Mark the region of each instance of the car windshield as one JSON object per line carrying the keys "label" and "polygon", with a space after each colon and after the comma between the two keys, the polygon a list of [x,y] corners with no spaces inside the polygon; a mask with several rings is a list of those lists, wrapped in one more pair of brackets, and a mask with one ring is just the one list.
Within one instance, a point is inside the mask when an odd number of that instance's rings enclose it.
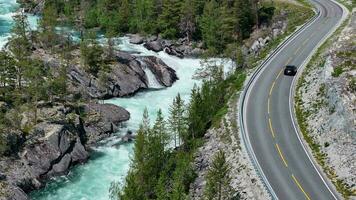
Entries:
{"label": "car windshield", "polygon": [[286,66],[287,69],[296,69],[296,67],[294,66]]}

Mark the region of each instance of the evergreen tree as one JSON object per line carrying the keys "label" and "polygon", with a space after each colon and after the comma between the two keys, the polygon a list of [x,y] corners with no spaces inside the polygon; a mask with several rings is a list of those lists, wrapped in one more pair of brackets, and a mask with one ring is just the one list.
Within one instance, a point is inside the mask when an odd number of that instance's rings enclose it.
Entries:
{"label": "evergreen tree", "polygon": [[31,45],[28,34],[30,30],[29,28],[29,24],[27,18],[27,16],[23,13],[19,13],[21,14],[16,15],[13,17],[14,21],[14,24],[12,30],[12,36],[11,36],[9,49],[11,53],[14,57],[16,61],[15,65],[16,71],[17,86],[18,88],[22,88],[23,76],[24,71],[28,65],[30,61],[29,62],[29,57],[31,54]]}
{"label": "evergreen tree", "polygon": [[55,29],[57,25],[57,10],[52,6],[55,6],[51,4],[47,2],[46,1],[45,6],[43,12],[43,16],[40,21],[40,26],[41,30],[40,34],[40,38],[44,45],[52,49],[53,51],[53,48],[56,44],[58,41],[58,37],[55,31]]}
{"label": "evergreen tree", "polygon": [[179,93],[175,99],[174,99],[170,109],[170,115],[168,121],[168,125],[170,129],[171,134],[173,137],[175,147],[180,146],[181,144],[181,139],[187,137],[187,133],[188,125],[187,120],[185,114],[185,109],[184,102],[181,98]]}
{"label": "evergreen tree", "polygon": [[218,3],[214,0],[209,0],[205,5],[203,14],[200,19],[200,26],[202,34],[202,38],[205,45],[209,52],[209,53],[214,55],[218,53],[222,49],[221,44],[219,32],[220,26],[219,14],[218,9],[219,11]]}
{"label": "evergreen tree", "polygon": [[189,41],[187,42],[191,41],[193,35],[196,29],[196,23],[195,18],[194,7],[190,4],[192,3],[191,0],[184,0],[181,7],[180,16],[180,20],[179,27],[181,35],[182,35]]}
{"label": "evergreen tree", "polygon": [[159,17],[159,24],[161,33],[164,38],[174,39],[174,38],[178,37],[179,32],[178,29],[178,25],[180,21],[180,4],[181,4],[180,0],[163,0],[163,9],[162,13]]}
{"label": "evergreen tree", "polygon": [[231,169],[228,163],[227,162],[225,154],[222,150],[219,150],[216,154],[208,171],[206,179],[207,182],[205,192],[205,198],[208,200],[222,200],[229,199],[233,198],[232,189],[230,185],[231,180],[230,175],[230,169]]}
{"label": "evergreen tree", "polygon": [[93,32],[89,31],[86,35],[85,39],[81,42],[80,48],[81,54],[82,64],[85,69],[88,73],[90,73],[96,77],[98,73],[101,69],[102,71],[103,61],[102,57],[103,51],[103,50],[96,40],[96,34]]}
{"label": "evergreen tree", "polygon": [[252,8],[251,3],[250,1],[242,0],[236,0],[235,7],[236,18],[237,26],[237,31],[239,38],[240,42],[241,41],[244,39],[248,38],[252,30],[252,28],[254,24],[254,18],[252,12]]}
{"label": "evergreen tree", "polygon": [[169,183],[169,181],[165,171],[163,171],[160,176],[158,180],[158,182],[155,188],[155,193],[157,197],[156,199],[159,200],[166,200],[170,199],[169,196],[169,192],[167,187]]}

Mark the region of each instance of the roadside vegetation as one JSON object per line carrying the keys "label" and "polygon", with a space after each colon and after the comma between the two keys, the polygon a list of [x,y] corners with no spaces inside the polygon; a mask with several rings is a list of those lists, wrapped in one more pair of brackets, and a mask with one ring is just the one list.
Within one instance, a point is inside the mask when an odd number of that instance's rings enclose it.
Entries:
{"label": "roadside vegetation", "polygon": [[[323,67],[325,64],[326,55],[324,55],[337,39],[343,29],[349,24],[350,18],[348,18],[336,31],[317,51],[305,68],[302,75],[298,81],[296,90],[295,103],[295,112],[300,130],[313,153],[314,157],[318,163],[323,169],[325,173],[334,185],[339,193],[346,199],[350,199],[351,197],[356,195],[356,191],[352,190],[352,186],[348,185],[341,179],[336,174],[334,169],[327,165],[327,154],[323,152],[322,147],[310,133],[307,121],[309,117],[312,113],[304,108],[303,104],[301,87],[305,84],[307,84],[305,78],[314,68],[319,67]],[[338,66],[334,67],[334,71],[331,75],[336,78],[340,76],[343,73],[347,66],[352,66],[351,60],[355,58],[352,52],[339,52],[337,56],[345,60]],[[319,93],[324,95],[325,91],[325,84],[324,87],[321,87]],[[326,147],[331,145],[327,143],[322,145]],[[352,89],[352,80],[350,83]]]}

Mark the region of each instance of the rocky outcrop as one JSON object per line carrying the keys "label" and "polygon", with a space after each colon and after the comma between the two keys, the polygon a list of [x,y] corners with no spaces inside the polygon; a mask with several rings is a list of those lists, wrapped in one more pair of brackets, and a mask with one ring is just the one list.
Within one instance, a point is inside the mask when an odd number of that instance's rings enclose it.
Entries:
{"label": "rocky outcrop", "polygon": [[170,55],[172,55],[180,58],[187,57],[199,57],[204,52],[202,49],[202,43],[198,43],[197,47],[193,47],[193,42],[191,42],[186,39],[181,38],[176,41],[169,40],[165,39],[163,39],[159,36],[150,36],[146,38],[143,37],[136,34],[130,34],[126,35],[130,38],[130,43],[136,44],[140,44],[144,43],[144,47],[145,47],[149,50],[151,50],[157,52],[163,51]]}
{"label": "rocky outcrop", "polygon": [[[38,108],[38,120],[40,122],[33,126],[25,138],[25,141],[18,147],[18,151],[12,152],[11,156],[0,158],[0,194],[4,194],[5,199],[13,199],[20,200],[28,198],[25,193],[43,187],[48,179],[55,176],[67,174],[70,168],[75,165],[86,162],[89,157],[89,149],[102,139],[117,131],[121,123],[129,119],[130,115],[125,109],[111,104],[97,104],[93,103],[77,107],[70,105],[66,105],[59,103],[49,103],[41,102]],[[21,126],[29,127],[31,113],[24,113],[21,115]],[[79,117],[81,112],[83,117]]]}
{"label": "rocky outcrop", "polygon": [[98,77],[88,73],[79,65],[74,65],[70,66],[68,74],[69,80],[70,80],[68,84],[70,93],[75,94],[80,94],[83,98],[100,99],[108,99],[114,97],[122,97],[131,95],[141,90],[149,88],[148,79],[144,69],[148,66],[159,82],[164,86],[169,87],[177,80],[175,71],[165,64],[161,59],[152,57],[147,58],[143,57],[136,57],[128,53],[116,50],[115,55],[117,62],[111,64],[109,72],[105,73],[105,77]]}
{"label": "rocky outcrop", "polygon": [[162,41],[157,41],[157,40],[155,41],[149,41],[144,44],[144,48],[145,47],[149,50],[150,50],[157,52],[162,51],[164,47],[161,42]]}
{"label": "rocky outcrop", "polygon": [[102,139],[105,138],[112,133],[118,131],[121,122],[126,121],[130,118],[130,113],[124,109],[116,106],[112,104],[89,104],[85,106],[85,111],[87,120],[85,120],[84,124],[84,128],[86,135],[87,144],[95,144]]}
{"label": "rocky outcrop", "polygon": [[179,79],[178,78],[176,74],[176,71],[168,66],[160,59],[156,57],[152,56],[146,56],[144,57],[139,57],[144,66],[145,67],[149,68],[155,76],[155,77],[161,85],[168,87],[172,86],[175,81]]}
{"label": "rocky outcrop", "polygon": [[143,37],[138,34],[130,34],[128,35],[130,38],[130,43],[135,44],[143,44],[144,42],[144,37]]}
{"label": "rocky outcrop", "polygon": [[41,14],[44,8],[45,4],[45,0],[19,0],[16,2],[20,3],[25,10],[25,12],[33,14]]}
{"label": "rocky outcrop", "polygon": [[254,167],[250,161],[247,151],[242,144],[238,126],[236,123],[238,122],[236,108],[237,101],[230,102],[229,111],[220,124],[219,128],[212,128],[208,130],[204,137],[204,144],[199,148],[195,154],[194,163],[193,163],[197,177],[194,182],[190,186],[190,199],[195,200],[203,199],[206,186],[206,176],[215,155],[215,153],[221,150],[225,152],[227,162],[230,166],[230,175],[231,181],[230,185],[233,190],[234,197],[239,193],[240,199],[258,200],[263,199],[270,199],[268,194],[254,168]]}

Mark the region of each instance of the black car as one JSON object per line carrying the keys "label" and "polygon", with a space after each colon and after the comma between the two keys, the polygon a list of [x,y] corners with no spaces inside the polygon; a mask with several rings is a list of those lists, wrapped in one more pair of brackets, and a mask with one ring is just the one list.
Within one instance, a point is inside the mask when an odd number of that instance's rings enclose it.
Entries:
{"label": "black car", "polygon": [[284,74],[284,75],[291,76],[295,76],[297,72],[297,67],[292,65],[288,65],[285,67]]}

